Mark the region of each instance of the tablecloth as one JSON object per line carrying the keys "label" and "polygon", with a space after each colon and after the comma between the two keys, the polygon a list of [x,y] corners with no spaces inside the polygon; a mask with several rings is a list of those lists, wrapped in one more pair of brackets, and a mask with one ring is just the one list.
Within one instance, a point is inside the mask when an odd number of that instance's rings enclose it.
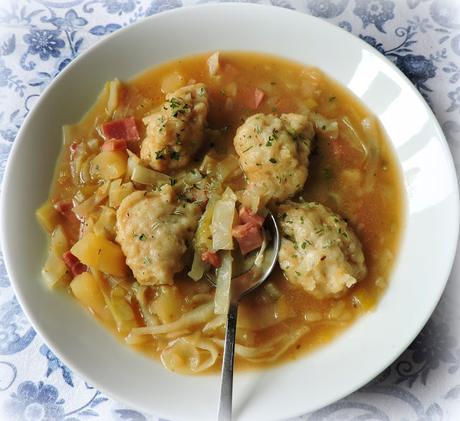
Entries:
{"label": "tablecloth", "polygon": [[[8,156],[22,122],[53,78],[81,53],[111,33],[146,17],[169,9],[208,2],[203,0],[0,0],[0,181],[3,175]],[[363,39],[396,64],[410,79],[433,109],[447,137],[459,172],[460,160],[460,0],[261,0],[252,2],[299,10],[333,23]],[[328,407],[295,419],[310,420],[460,420],[460,298],[458,256],[443,298],[425,328],[398,360],[362,389]],[[104,395],[67,367],[56,357],[30,325],[19,306],[7,276],[0,254],[0,420],[137,420],[159,420],[154,415],[144,414]]]}

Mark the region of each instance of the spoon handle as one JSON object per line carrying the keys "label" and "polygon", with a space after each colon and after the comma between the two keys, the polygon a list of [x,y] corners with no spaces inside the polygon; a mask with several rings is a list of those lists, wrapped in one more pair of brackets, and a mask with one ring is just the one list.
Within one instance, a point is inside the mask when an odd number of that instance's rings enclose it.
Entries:
{"label": "spoon handle", "polygon": [[238,306],[238,302],[230,302],[227,319],[224,351],[221,380],[221,388],[218,417],[218,421],[231,421],[232,417],[232,399],[233,377],[234,354],[236,333],[236,327]]}

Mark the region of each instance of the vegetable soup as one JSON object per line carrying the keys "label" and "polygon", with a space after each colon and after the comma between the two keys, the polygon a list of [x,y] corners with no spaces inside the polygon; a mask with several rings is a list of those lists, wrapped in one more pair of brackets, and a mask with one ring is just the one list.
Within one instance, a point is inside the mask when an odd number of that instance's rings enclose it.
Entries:
{"label": "vegetable soup", "polygon": [[[294,359],[331,340],[376,305],[386,289],[397,254],[404,213],[403,190],[398,163],[378,120],[353,96],[319,70],[269,55],[237,52],[218,52],[179,59],[156,67],[127,82],[108,81],[94,105],[79,123],[63,128],[63,147],[49,199],[37,212],[37,218],[50,235],[49,250],[43,270],[44,279],[51,288],[63,288],[126,343],[156,358],[171,371],[189,374],[220,370],[222,358],[231,277],[246,270],[265,245],[263,224],[269,209],[276,217],[282,237],[277,267],[268,280],[239,303],[236,352],[236,368],[258,368]],[[216,280],[216,287],[209,282],[210,275]]]}

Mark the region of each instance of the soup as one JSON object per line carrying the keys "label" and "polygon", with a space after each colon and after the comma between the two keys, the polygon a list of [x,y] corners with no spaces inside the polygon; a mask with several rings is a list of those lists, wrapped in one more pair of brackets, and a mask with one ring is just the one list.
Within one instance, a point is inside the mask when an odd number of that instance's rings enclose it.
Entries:
{"label": "soup", "polygon": [[[236,368],[258,368],[294,359],[331,340],[377,304],[387,286],[396,255],[403,222],[403,196],[398,164],[378,121],[357,99],[319,70],[272,56],[252,53],[224,52],[183,58],[151,69],[129,82],[109,81],[93,106],[78,124],[63,127],[63,147],[49,199],[37,212],[38,219],[50,235],[49,253],[43,269],[44,279],[51,288],[66,288],[79,302],[126,343],[158,359],[170,370],[192,374],[220,369],[231,278],[248,268],[265,245],[263,223],[269,209],[275,215],[282,234],[281,248],[276,269],[262,286],[244,298],[239,306],[236,353]],[[210,273],[217,281],[216,289],[209,281]]]}

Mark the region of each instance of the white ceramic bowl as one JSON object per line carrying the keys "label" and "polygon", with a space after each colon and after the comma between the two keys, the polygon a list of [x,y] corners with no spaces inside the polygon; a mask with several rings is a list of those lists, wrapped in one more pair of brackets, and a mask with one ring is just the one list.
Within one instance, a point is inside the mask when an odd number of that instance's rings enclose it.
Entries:
{"label": "white ceramic bowl", "polygon": [[25,121],[13,148],[4,179],[1,228],[4,255],[8,272],[22,307],[34,326],[48,344],[64,362],[106,393],[139,409],[175,420],[206,420],[215,418],[219,380],[218,376],[185,377],[166,371],[160,364],[130,350],[101,327],[66,294],[48,291],[41,280],[40,271],[46,245],[46,237],[35,221],[34,211],[47,197],[61,142],[61,128],[63,124],[76,122],[90,106],[106,80],[114,78],[128,79],[147,68],[177,57],[212,50],[248,50],[271,53],[317,66],[355,93],[381,120],[393,144],[402,167],[407,200],[407,221],[398,262],[388,290],[375,311],[361,319],[341,337],[316,352],[297,361],[269,370],[235,375],[234,413],[242,420],[268,420],[289,417],[319,408],[352,392],[370,380],[394,360],[410,343],[428,319],[444,288],[453,260],[458,230],[458,192],[453,163],[444,137],[431,111],[413,86],[391,63],[362,41],[340,29],[318,19],[284,9],[236,4],[224,4],[181,9],[155,16],[120,31],[95,46],[72,63],[48,88]]}

